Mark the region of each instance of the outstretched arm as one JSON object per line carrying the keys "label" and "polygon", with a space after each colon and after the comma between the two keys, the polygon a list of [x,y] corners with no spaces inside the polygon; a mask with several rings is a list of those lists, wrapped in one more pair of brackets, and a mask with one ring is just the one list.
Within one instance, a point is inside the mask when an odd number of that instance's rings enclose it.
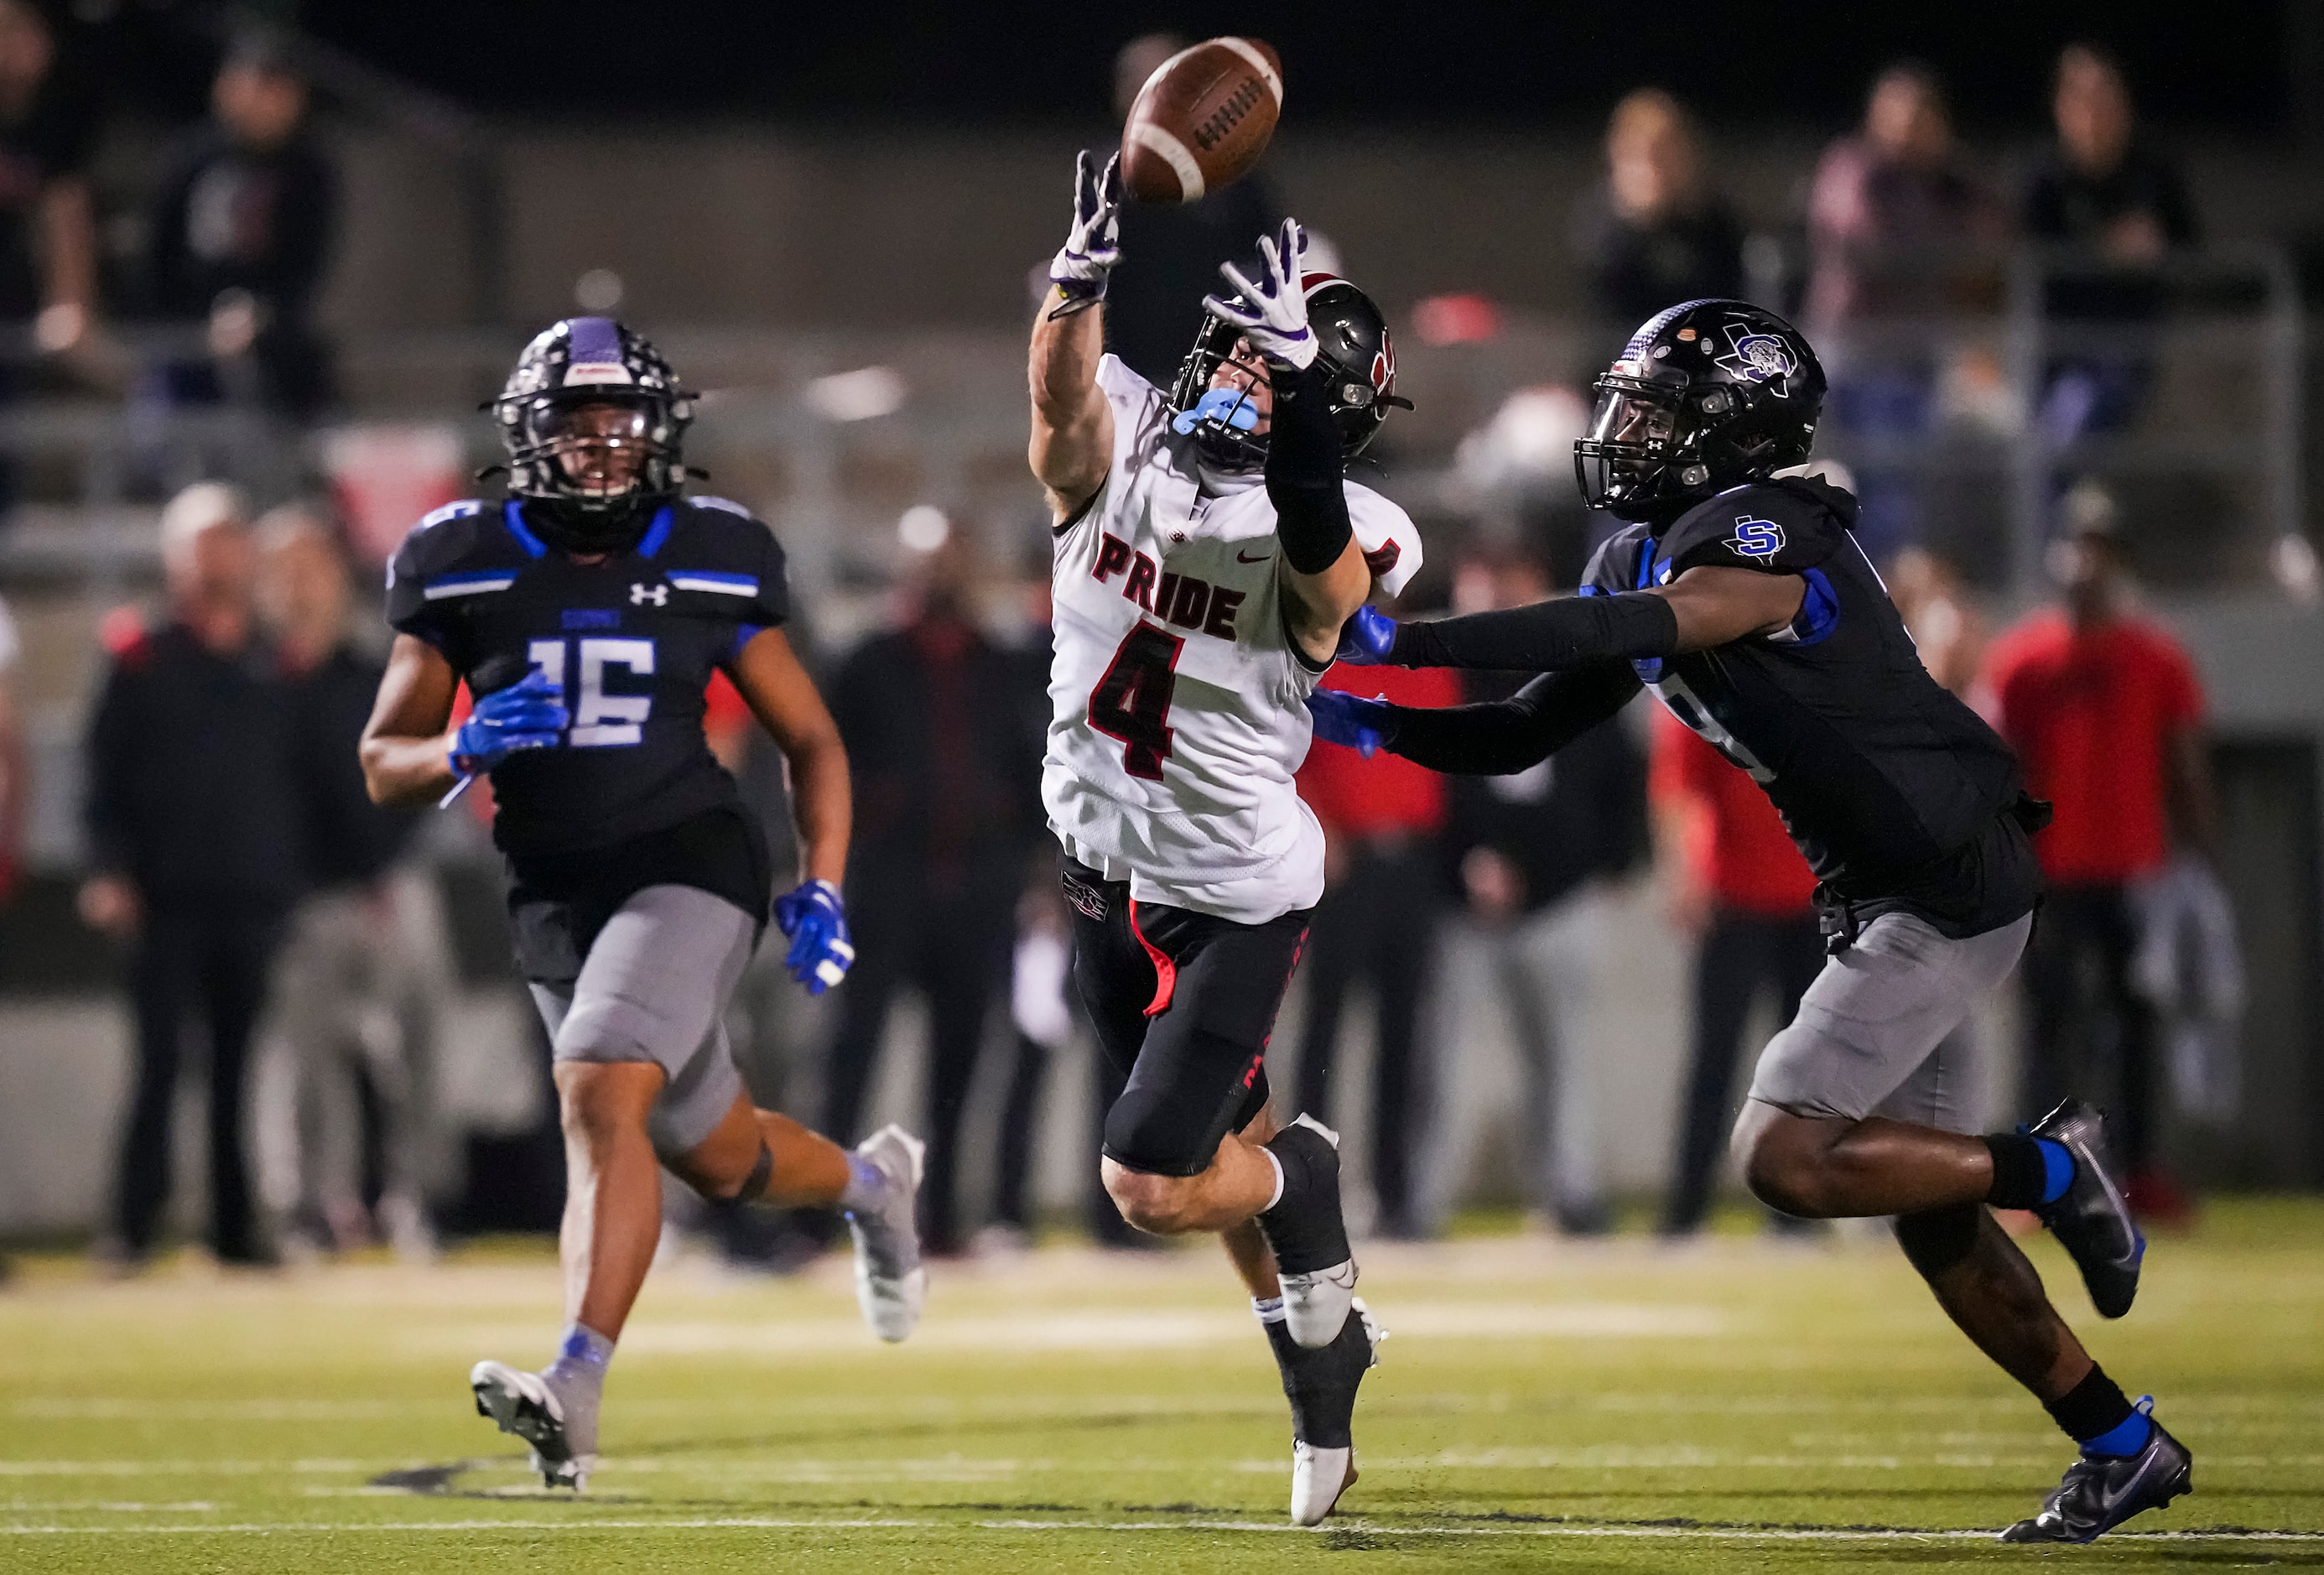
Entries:
{"label": "outstretched arm", "polygon": [[1051,262],[1051,287],[1037,316],[1031,340],[1028,373],[1032,417],[1028,461],[1046,493],[1055,523],[1063,521],[1084,507],[1104,483],[1114,441],[1111,410],[1095,381],[1102,348],[1102,299],[1108,276],[1119,259],[1117,240],[1120,187],[1117,155],[1099,174],[1086,152],[1077,162],[1074,217],[1066,244]]}
{"label": "outstretched arm", "polygon": [[1740,639],[1779,631],[1799,612],[1807,585],[1801,576],[1707,565],[1687,570],[1669,585],[1646,590],[1557,599],[1524,607],[1426,622],[1388,626],[1377,614],[1360,620],[1341,651],[1342,659],[1410,667],[1457,667],[1514,670],[1556,669],[1590,662],[1664,658],[1714,648]]}
{"label": "outstretched arm", "polygon": [[1642,686],[1635,673],[1626,666],[1608,661],[1536,677],[1507,700],[1442,708],[1413,708],[1365,700],[1339,691],[1317,690],[1308,699],[1318,738],[1370,751],[1367,746],[1384,748],[1432,769],[1453,774],[1508,774],[1527,769],[1622,709]]}

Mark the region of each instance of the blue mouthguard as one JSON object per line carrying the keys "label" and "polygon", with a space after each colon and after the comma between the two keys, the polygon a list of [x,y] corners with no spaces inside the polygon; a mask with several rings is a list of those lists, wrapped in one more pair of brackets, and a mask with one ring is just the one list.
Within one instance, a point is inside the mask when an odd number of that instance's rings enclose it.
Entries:
{"label": "blue mouthguard", "polygon": [[1249,432],[1256,427],[1259,418],[1248,399],[1246,391],[1221,388],[1207,391],[1194,408],[1179,414],[1172,423],[1174,430],[1183,435],[1192,433],[1197,424],[1206,419],[1222,421],[1238,431]]}

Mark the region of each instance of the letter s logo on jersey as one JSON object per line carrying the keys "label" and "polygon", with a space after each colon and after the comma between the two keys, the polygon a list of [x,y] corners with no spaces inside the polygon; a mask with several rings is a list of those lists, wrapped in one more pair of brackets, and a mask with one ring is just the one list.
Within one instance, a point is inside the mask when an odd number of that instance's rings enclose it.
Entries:
{"label": "letter s logo on jersey", "polygon": [[1784,539],[1781,526],[1771,520],[1745,517],[1735,520],[1736,532],[1725,543],[1740,555],[1768,562],[1783,548]]}

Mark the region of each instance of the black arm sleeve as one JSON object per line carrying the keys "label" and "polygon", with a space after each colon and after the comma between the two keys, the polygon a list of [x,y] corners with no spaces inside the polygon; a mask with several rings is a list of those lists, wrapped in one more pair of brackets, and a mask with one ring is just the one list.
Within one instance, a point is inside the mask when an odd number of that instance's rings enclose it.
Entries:
{"label": "black arm sleeve", "polygon": [[1524,671],[1566,668],[1588,663],[1670,656],[1675,652],[1678,631],[1675,612],[1665,598],[1641,591],[1555,599],[1523,607],[1399,626],[1388,660],[1397,666],[1470,668]]}
{"label": "black arm sleeve", "polygon": [[1390,751],[1439,772],[1463,774],[1508,774],[1527,769],[1622,709],[1642,686],[1633,669],[1617,663],[1603,662],[1536,677],[1508,700],[1444,708],[1394,709],[1394,727],[1385,743]]}
{"label": "black arm sleeve", "polygon": [[1276,369],[1270,373],[1273,400],[1265,476],[1268,493],[1277,516],[1277,535],[1287,563],[1297,573],[1316,576],[1337,563],[1353,535],[1342,480],[1342,451],[1339,430],[1332,417],[1321,373],[1313,365],[1304,370]]}

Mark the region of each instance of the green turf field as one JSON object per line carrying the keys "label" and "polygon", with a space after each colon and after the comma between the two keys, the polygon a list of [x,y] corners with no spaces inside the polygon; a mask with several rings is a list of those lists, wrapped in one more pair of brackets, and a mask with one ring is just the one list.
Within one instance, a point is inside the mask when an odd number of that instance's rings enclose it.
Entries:
{"label": "green turf field", "polygon": [[921,1334],[902,1349],[878,1348],[856,1323],[843,1258],[790,1282],[739,1280],[681,1261],[650,1283],[608,1384],[604,1464],[586,1499],[543,1495],[512,1444],[470,1412],[464,1375],[475,1357],[543,1360],[558,1324],[555,1267],[538,1248],[470,1253],[432,1272],[366,1265],[276,1279],[226,1279],[173,1266],[130,1285],[97,1285],[75,1264],[33,1261],[0,1301],[0,1570],[546,1570],[1213,1569],[1259,1558],[1274,1568],[1791,1569],[2050,1561],[2190,1569],[2324,1564],[2324,1202],[2219,1203],[2198,1235],[2157,1242],[2135,1313],[2099,1329],[2065,1262],[2043,1240],[2034,1250],[2062,1303],[2126,1388],[2158,1390],[2164,1419],[2196,1450],[2196,1496],[2089,1551],[2001,1549],[1981,1534],[2034,1508],[2069,1459],[2047,1419],[1953,1335],[1892,1249],[1875,1241],[1799,1249],[1729,1237],[1675,1252],[1632,1239],[1588,1249],[1493,1236],[1369,1253],[1363,1291],[1393,1333],[1357,1416],[1364,1479],[1321,1532],[1287,1527],[1288,1427],[1265,1345],[1212,1251],[1122,1259],[1062,1248],[1010,1266],[941,1269]]}

